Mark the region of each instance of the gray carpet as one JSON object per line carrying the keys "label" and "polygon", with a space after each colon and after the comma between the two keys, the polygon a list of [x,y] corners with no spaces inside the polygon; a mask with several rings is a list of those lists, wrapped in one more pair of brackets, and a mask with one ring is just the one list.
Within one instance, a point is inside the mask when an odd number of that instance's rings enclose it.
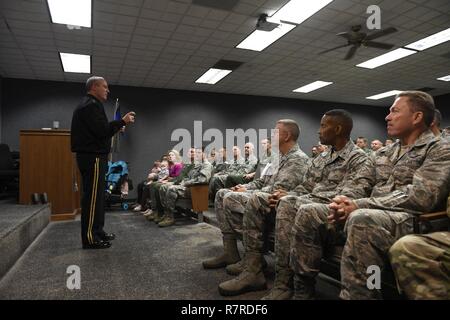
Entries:
{"label": "gray carpet", "polygon": [[2,202],[0,205],[0,278],[6,274],[9,269],[13,266],[23,253],[48,224],[50,219],[50,209],[49,205],[19,205]]}
{"label": "gray carpet", "polygon": [[12,203],[2,202],[0,205],[0,239],[4,237],[18,226],[24,223],[34,215],[36,211],[46,208],[46,205],[19,205]]}
{"label": "gray carpet", "polygon": [[[117,238],[111,248],[103,250],[81,250],[80,221],[60,222],[52,222],[33,243],[0,282],[0,299],[207,299],[225,299],[217,292],[217,284],[233,277],[226,274],[224,269],[212,270],[202,270],[201,261],[220,253],[222,249],[220,230],[206,223],[197,224],[192,220],[184,218],[178,219],[176,226],[165,228],[158,228],[153,222],[149,222],[139,215],[129,212],[116,211],[107,213],[105,230],[116,234]],[[78,265],[81,270],[81,290],[70,290],[65,286],[69,275],[65,272],[70,265]],[[230,299],[258,299],[264,295],[265,290],[241,295]],[[326,297],[334,289],[326,287],[324,298],[334,298],[335,292]],[[269,267],[273,269],[273,262],[269,256]],[[269,277],[269,287],[274,282]]]}

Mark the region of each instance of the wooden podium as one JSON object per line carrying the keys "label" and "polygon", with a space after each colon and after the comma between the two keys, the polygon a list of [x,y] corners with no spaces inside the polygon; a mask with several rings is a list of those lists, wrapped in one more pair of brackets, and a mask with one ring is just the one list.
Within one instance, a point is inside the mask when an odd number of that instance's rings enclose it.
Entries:
{"label": "wooden podium", "polygon": [[19,204],[31,204],[31,198],[33,193],[47,193],[52,212],[51,220],[65,220],[74,219],[76,215],[80,210],[80,175],[77,166],[75,156],[71,151],[70,144],[70,130],[56,129],[50,130],[20,130],[20,191]]}

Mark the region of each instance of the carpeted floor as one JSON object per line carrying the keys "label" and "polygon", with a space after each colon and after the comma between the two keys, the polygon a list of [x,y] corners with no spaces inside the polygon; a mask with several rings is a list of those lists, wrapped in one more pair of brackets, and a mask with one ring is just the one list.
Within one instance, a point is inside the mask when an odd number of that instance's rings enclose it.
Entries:
{"label": "carpeted floor", "polygon": [[[165,228],[158,228],[153,222],[149,222],[135,212],[113,211],[106,214],[106,231],[115,233],[117,237],[111,248],[103,250],[82,250],[80,238],[80,221],[60,222],[53,222],[44,230],[12,268],[0,281],[0,299],[189,299],[224,299],[218,294],[217,286],[220,282],[233,278],[226,274],[224,269],[212,270],[204,270],[201,265],[201,261],[220,253],[222,249],[221,235],[219,229],[206,223],[197,224],[194,220],[183,218],[177,220],[176,226]],[[72,265],[80,266],[81,276],[81,290],[69,290],[66,285],[68,277],[67,268]],[[335,298],[336,289],[324,283],[319,285],[323,288],[322,298]],[[259,291],[238,296],[231,299],[258,299],[264,295],[266,291]],[[269,271],[273,269],[273,262],[269,256]],[[269,279],[269,287],[274,279]]]}

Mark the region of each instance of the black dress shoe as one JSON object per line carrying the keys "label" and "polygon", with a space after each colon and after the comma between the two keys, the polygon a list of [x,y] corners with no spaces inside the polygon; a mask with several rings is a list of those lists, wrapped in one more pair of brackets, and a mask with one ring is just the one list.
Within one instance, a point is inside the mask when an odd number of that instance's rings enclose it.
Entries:
{"label": "black dress shoe", "polygon": [[38,193],[34,193],[32,194],[31,195],[31,202],[33,205],[40,204],[40,197]]}
{"label": "black dress shoe", "polygon": [[103,237],[102,235],[102,240],[105,241],[110,241],[114,240],[116,236],[115,235],[114,233],[104,233]]}
{"label": "black dress shoe", "polygon": [[40,202],[43,204],[47,204],[48,202],[48,197],[47,193],[44,193],[40,194]]}
{"label": "black dress shoe", "polygon": [[83,249],[105,249],[111,247],[111,243],[107,241],[105,241],[101,240],[103,241],[99,241],[92,243],[94,244],[83,244]]}

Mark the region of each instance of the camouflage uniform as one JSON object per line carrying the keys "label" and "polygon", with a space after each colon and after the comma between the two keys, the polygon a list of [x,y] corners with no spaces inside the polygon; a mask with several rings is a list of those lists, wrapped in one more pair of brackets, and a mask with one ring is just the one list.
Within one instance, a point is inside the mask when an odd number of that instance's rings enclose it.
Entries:
{"label": "camouflage uniform", "polygon": [[210,180],[209,185],[209,193],[212,199],[214,197],[218,190],[219,190],[225,186],[225,182],[228,175],[236,173],[245,163],[245,159],[241,158],[237,158],[239,159],[234,159],[226,168],[222,168],[222,169],[226,169],[217,172],[213,172],[213,175]]}
{"label": "camouflage uniform", "polygon": [[225,188],[230,188],[235,186],[239,184],[245,184],[250,182],[261,177],[262,173],[268,164],[273,162],[278,156],[276,153],[271,153],[271,155],[270,156],[264,155],[264,156],[261,160],[257,162],[256,169],[252,170],[253,176],[252,178],[245,178],[245,174],[230,174],[226,177],[225,182]]}
{"label": "camouflage uniform", "polygon": [[[412,146],[402,155],[400,141],[378,150],[375,158],[376,184],[369,198],[362,198],[353,201],[359,209],[352,212],[345,224],[344,230],[347,236],[341,260],[341,277],[342,289],[340,295],[341,299],[372,299],[381,297],[379,290],[369,290],[366,285],[368,276],[367,269],[372,265],[383,267],[387,252],[394,242],[402,236],[412,232],[413,216],[434,210],[443,203],[449,192],[450,158],[450,149],[448,144],[435,137],[429,129],[421,134]],[[317,276],[324,246],[329,239],[327,230],[334,230],[327,222],[328,209],[325,204],[307,204],[300,207],[294,223],[292,241],[296,244],[292,246],[290,264],[295,272],[296,280],[305,283]]]}
{"label": "camouflage uniform", "polygon": [[[163,213],[164,208],[163,208],[161,199],[165,198],[165,196],[169,187],[170,186],[175,185],[179,185],[183,179],[187,178],[190,171],[194,168],[194,164],[190,163],[183,165],[183,168],[179,175],[171,182],[165,183],[160,185],[158,189],[155,190],[155,194],[151,192],[151,198],[152,200],[151,205],[151,209],[154,211],[162,211],[159,213]],[[158,195],[156,195],[156,192],[158,192]]]}
{"label": "camouflage uniform", "polygon": [[[435,232],[435,233],[423,235],[408,235],[398,240],[389,250],[389,255],[392,267],[395,274],[400,291],[404,293],[409,299],[435,299],[450,300],[450,232]],[[447,214],[450,219],[450,195],[447,200]]]}
{"label": "camouflage uniform", "polygon": [[225,174],[228,169],[230,165],[229,162],[225,161],[226,162],[216,162],[214,166],[213,167],[213,171],[212,175],[218,175]]}
{"label": "camouflage uniform", "polygon": [[[280,199],[276,211],[275,236],[275,253],[276,271],[288,272],[291,241],[290,237],[296,214],[302,204],[317,203],[329,204],[334,196],[343,194],[351,198],[357,198],[367,196],[370,192],[375,180],[375,174],[372,160],[360,149],[352,141],[348,141],[344,148],[337,152],[327,151],[314,158],[305,175],[305,180],[286,196]],[[247,251],[261,251],[263,243],[264,212],[255,209],[251,215],[247,215],[244,221],[244,228],[248,234]]]}
{"label": "camouflage uniform", "polygon": [[271,151],[271,154],[269,155],[268,156],[265,152],[262,156],[259,162],[262,166],[263,167],[269,163],[273,162],[273,161],[277,155],[275,152]]}
{"label": "camouflage uniform", "polygon": [[196,163],[194,167],[188,174],[186,178],[178,185],[173,184],[168,187],[165,195],[161,196],[161,200],[164,210],[167,215],[172,215],[175,209],[176,202],[179,197],[186,198],[190,198],[190,191],[189,186],[197,184],[207,184],[211,177],[212,169],[212,165],[206,161],[202,163]]}
{"label": "camouflage uniform", "polygon": [[408,299],[431,299],[450,300],[450,232],[434,232],[436,233],[421,235],[408,235],[398,240],[391,248],[389,253],[391,264],[397,279],[400,291],[404,292]]}
{"label": "camouflage uniform", "polygon": [[243,216],[248,213],[248,202],[250,198],[257,197],[265,208],[269,208],[267,198],[274,190],[279,189],[290,190],[296,185],[302,181],[304,174],[309,163],[309,158],[296,144],[288,153],[280,158],[279,163],[273,162],[268,169],[270,171],[260,178],[244,185],[247,190],[246,192],[233,192],[228,189],[222,189],[217,194],[215,204],[219,224],[223,234],[232,234],[237,233],[242,234]]}

